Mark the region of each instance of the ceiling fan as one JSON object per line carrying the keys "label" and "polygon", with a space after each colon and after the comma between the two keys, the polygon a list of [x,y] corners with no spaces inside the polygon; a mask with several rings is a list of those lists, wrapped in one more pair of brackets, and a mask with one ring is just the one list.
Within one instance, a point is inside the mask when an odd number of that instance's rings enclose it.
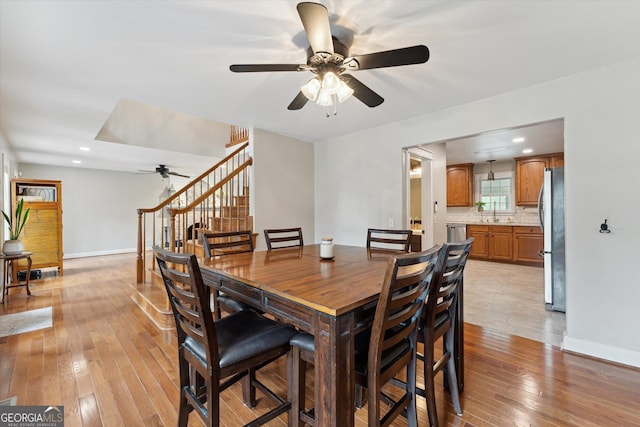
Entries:
{"label": "ceiling fan", "polygon": [[155,171],[141,171],[139,172],[146,173],[159,173],[162,177],[163,178],[168,178],[169,176],[170,175],[182,177],[186,178],[190,178],[190,176],[181,174],[176,172],[170,171],[170,169],[165,165],[160,164],[155,169]]}
{"label": "ceiling fan", "polygon": [[317,75],[301,88],[301,90],[289,105],[288,110],[299,110],[310,100],[322,106],[333,106],[336,101],[343,102],[352,95],[370,107],[376,107],[384,101],[382,97],[347,72],[424,63],[429,59],[429,50],[425,45],[419,45],[350,57],[347,47],[331,34],[328,11],[324,5],[311,2],[302,2],[296,6],[310,45],[306,64],[252,64],[230,65],[231,72],[309,71]]}

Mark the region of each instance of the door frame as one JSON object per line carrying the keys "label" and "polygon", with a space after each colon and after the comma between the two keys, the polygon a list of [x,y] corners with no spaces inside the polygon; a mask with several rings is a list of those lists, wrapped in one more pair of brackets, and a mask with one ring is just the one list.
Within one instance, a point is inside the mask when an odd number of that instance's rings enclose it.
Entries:
{"label": "door frame", "polygon": [[421,159],[422,170],[421,185],[421,223],[423,232],[421,242],[422,249],[431,248],[434,244],[434,212],[437,208],[433,201],[433,153],[423,147],[415,146],[403,148],[403,153],[402,157],[403,165],[403,227],[410,230],[410,208],[411,204],[410,163],[411,157]]}

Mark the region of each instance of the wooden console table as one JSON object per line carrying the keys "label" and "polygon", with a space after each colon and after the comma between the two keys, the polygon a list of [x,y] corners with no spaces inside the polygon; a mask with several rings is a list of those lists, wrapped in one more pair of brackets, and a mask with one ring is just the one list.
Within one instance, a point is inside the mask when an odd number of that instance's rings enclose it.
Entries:
{"label": "wooden console table", "polygon": [[[10,255],[0,254],[0,259],[4,261],[4,273],[2,287],[2,295],[0,303],[4,303],[4,296],[8,294],[9,288],[13,287],[26,286],[27,294],[31,295],[29,284],[32,262],[31,256],[34,252],[24,252],[18,255]],[[9,271],[9,266],[13,271],[14,263],[21,259],[26,259],[27,263],[26,278],[25,283],[21,283],[17,279],[15,284],[10,284],[10,280],[12,276]]]}

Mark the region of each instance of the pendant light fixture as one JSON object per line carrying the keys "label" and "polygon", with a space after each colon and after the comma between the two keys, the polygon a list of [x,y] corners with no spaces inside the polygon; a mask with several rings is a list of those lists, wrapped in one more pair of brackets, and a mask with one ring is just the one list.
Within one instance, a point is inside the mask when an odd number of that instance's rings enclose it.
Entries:
{"label": "pendant light fixture", "polygon": [[495,180],[494,173],[492,170],[492,163],[496,161],[494,160],[489,160],[487,161],[490,165],[490,170],[488,173],[487,180],[489,181],[493,181]]}

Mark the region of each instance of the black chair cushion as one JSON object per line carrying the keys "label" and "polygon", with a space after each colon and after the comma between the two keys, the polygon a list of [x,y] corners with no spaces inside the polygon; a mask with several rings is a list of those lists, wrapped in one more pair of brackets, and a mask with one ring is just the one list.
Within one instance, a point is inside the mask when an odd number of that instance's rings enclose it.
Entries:
{"label": "black chair cushion", "polygon": [[241,311],[246,310],[251,308],[251,306],[243,302],[236,300],[232,298],[227,295],[221,293],[217,298],[218,304],[228,312],[232,312],[232,313]]}
{"label": "black chair cushion", "polygon": [[[366,330],[355,337],[354,347],[355,355],[355,367],[357,371],[366,375],[367,373],[367,365],[369,349],[370,335],[371,330]],[[383,352],[382,361],[382,365],[383,369],[405,353],[410,350],[408,339],[404,339],[393,347]],[[291,339],[290,344],[299,348],[304,351],[313,352],[315,351],[314,337],[307,333],[299,333]]]}
{"label": "black chair cushion", "polygon": [[[368,373],[367,364],[368,366],[368,360],[370,337],[371,330],[370,329],[357,334],[354,341],[355,363],[355,367],[356,371],[366,376]],[[410,350],[410,344],[408,339],[404,339],[382,353],[381,364],[382,371],[400,357]]]}
{"label": "black chair cushion", "polygon": [[305,333],[299,333],[291,339],[290,344],[293,346],[299,347],[301,350],[309,352],[315,352],[315,347],[314,338],[311,334]]}
{"label": "black chair cushion", "polygon": [[[275,322],[264,317],[252,310],[244,310],[225,317],[215,322],[219,348],[220,367],[226,367],[253,357],[263,352],[283,346],[288,347],[290,339],[298,333],[295,329]],[[187,337],[184,344],[185,348],[206,362],[206,352],[202,345],[189,337]]]}

